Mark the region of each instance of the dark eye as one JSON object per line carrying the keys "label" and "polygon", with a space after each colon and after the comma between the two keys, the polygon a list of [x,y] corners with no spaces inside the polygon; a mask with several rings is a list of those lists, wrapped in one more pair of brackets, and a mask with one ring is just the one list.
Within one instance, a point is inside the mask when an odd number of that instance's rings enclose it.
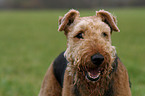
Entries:
{"label": "dark eye", "polygon": [[75,36],[75,37],[81,39],[83,39],[83,33],[80,33]]}
{"label": "dark eye", "polygon": [[105,37],[109,36],[106,34],[108,33],[103,32],[102,35]]}

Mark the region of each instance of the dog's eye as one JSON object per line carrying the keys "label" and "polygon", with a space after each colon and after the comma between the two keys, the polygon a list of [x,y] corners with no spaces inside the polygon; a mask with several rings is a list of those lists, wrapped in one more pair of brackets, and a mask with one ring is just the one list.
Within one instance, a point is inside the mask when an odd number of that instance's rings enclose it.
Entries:
{"label": "dog's eye", "polygon": [[103,37],[107,37],[108,36],[107,33],[104,32],[102,33]]}
{"label": "dog's eye", "polygon": [[83,39],[83,33],[80,33],[75,36],[75,37],[81,39]]}

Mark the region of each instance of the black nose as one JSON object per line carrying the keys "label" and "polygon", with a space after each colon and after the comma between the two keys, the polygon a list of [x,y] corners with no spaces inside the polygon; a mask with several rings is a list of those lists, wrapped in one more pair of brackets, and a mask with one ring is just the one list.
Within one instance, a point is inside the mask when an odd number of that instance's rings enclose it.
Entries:
{"label": "black nose", "polygon": [[102,64],[102,63],[104,60],[104,56],[99,53],[96,54],[95,53],[92,57],[91,55],[91,60],[93,64],[98,65]]}

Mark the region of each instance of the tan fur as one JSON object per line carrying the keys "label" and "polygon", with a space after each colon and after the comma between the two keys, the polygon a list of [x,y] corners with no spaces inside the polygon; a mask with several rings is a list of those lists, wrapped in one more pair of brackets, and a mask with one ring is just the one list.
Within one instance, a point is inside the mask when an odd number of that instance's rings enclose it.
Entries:
{"label": "tan fur", "polygon": [[114,96],[131,96],[131,91],[129,87],[128,88],[129,84],[129,82],[128,84],[129,80],[128,73],[125,67],[118,58],[118,68],[117,72],[113,74],[114,76],[113,75],[114,82],[114,86],[113,84],[115,94],[117,94]]}
{"label": "tan fur", "polygon": [[52,63],[49,68],[48,71],[47,71],[43,81],[39,95],[40,96],[63,96],[61,94],[62,92],[60,91],[62,91],[61,87],[57,81],[54,75],[53,70],[53,63]]}
{"label": "tan fur", "polygon": [[64,82],[64,87],[62,92],[62,96],[74,96],[72,92],[73,90],[73,80],[72,76],[70,76],[68,71],[66,70],[65,74],[64,78],[65,76],[64,81],[68,81],[66,82]]}
{"label": "tan fur", "polygon": [[96,12],[97,15],[102,17],[102,18],[104,22],[106,18],[106,20],[114,31],[116,31],[120,32],[120,31],[116,24],[117,23],[116,18],[109,13],[109,12],[103,10],[97,11]]}
{"label": "tan fur", "polygon": [[[64,77],[63,89],[61,89],[53,74],[52,69],[52,65],[51,65],[49,70],[44,79],[42,87],[40,92],[40,96],[59,96],[62,90],[62,95],[60,96],[76,96],[75,90],[77,89],[80,93],[78,93],[82,96],[103,96],[106,90],[109,90],[109,82],[111,82],[111,80],[114,80],[113,86],[114,94],[113,96],[131,96],[131,92],[129,86],[129,79],[127,71],[123,64],[121,63],[119,59],[118,60],[118,66],[117,71],[110,75],[110,73],[112,69],[112,65],[116,57],[116,50],[114,46],[112,46],[111,39],[111,35],[112,31],[120,31],[118,27],[117,26],[117,21],[115,17],[110,13],[107,11],[102,10],[95,12],[98,13],[94,16],[85,17],[81,17],[79,16],[79,12],[75,10],[70,10],[69,12],[62,17],[59,18],[59,31],[64,31],[67,38],[67,48],[64,55],[66,58],[68,62]],[[103,73],[102,73],[100,78],[97,82],[93,82],[86,79],[85,76],[85,71],[89,68],[94,68],[95,66],[90,59],[92,55],[96,54],[99,53],[103,55],[104,56],[104,60],[100,67],[103,68]],[[79,33],[82,33],[82,38],[80,38],[80,39],[76,37]],[[77,85],[77,88],[73,87]],[[56,87],[57,85],[57,88],[53,88]],[[41,94],[46,94],[44,95]]]}
{"label": "tan fur", "polygon": [[66,29],[67,26],[70,26],[66,24],[70,23],[69,22],[69,21],[73,22],[74,19],[79,16],[79,12],[75,10],[72,10],[66,14],[63,18],[59,18],[59,25],[60,23],[58,31],[62,31]]}

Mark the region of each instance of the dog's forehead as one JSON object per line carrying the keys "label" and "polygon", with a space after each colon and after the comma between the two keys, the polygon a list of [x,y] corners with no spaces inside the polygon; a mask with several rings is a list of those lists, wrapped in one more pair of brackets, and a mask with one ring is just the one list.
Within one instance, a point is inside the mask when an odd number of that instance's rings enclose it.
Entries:
{"label": "dog's forehead", "polygon": [[95,23],[94,24],[97,22],[101,22],[101,18],[96,16],[91,16],[87,17],[79,17],[78,19],[78,23],[81,23],[83,21],[84,23],[84,20],[87,24],[91,23]]}
{"label": "dog's forehead", "polygon": [[83,30],[87,30],[88,28],[93,29],[91,28],[95,29],[99,29],[107,32],[108,30],[110,33],[110,28],[107,24],[103,22],[101,18],[96,16],[91,16],[87,17],[81,17],[77,18],[77,19],[74,25],[74,30],[76,31]]}

